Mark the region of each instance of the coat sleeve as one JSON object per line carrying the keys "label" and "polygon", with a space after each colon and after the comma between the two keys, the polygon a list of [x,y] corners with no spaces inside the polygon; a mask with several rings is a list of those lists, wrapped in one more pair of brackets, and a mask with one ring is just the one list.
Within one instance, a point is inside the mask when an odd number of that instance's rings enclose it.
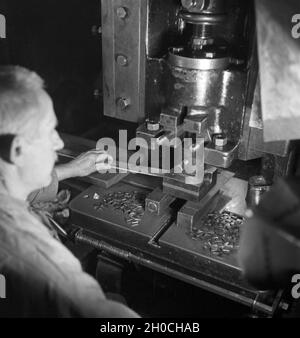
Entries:
{"label": "coat sleeve", "polygon": [[60,315],[60,317],[69,317],[92,318],[138,318],[139,315],[123,304],[113,301],[107,299],[98,283],[95,279],[83,272],[77,274],[77,276],[73,275],[72,278],[73,279],[67,289],[63,288],[56,288],[55,293],[57,311]]}
{"label": "coat sleeve", "polygon": [[53,170],[52,175],[52,180],[49,186],[36,191],[35,191],[29,195],[28,199],[27,199],[30,204],[34,204],[35,203],[52,201],[55,199],[58,192],[58,184],[59,184],[57,175],[55,170]]}

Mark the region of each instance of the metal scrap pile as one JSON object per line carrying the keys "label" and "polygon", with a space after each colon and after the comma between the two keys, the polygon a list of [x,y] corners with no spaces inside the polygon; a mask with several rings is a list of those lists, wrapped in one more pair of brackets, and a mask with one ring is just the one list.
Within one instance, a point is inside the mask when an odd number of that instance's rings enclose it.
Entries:
{"label": "metal scrap pile", "polygon": [[144,214],[145,210],[145,200],[146,196],[138,191],[133,191],[129,192],[118,192],[110,193],[105,195],[100,199],[99,195],[99,202],[93,206],[95,209],[100,211],[106,208],[112,208],[123,212],[126,221],[129,226],[135,227],[139,225]]}
{"label": "metal scrap pile", "polygon": [[221,256],[228,255],[239,248],[240,232],[240,227],[245,219],[241,216],[232,213],[227,211],[220,213],[217,212],[208,214],[199,227],[192,228],[189,234],[193,240],[198,240],[203,242],[203,247],[206,251],[210,251],[213,255],[221,257]]}

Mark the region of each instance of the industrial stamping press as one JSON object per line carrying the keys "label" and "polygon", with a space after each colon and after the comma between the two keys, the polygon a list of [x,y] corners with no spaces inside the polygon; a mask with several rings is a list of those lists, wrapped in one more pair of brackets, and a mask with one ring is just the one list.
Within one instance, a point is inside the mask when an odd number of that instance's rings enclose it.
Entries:
{"label": "industrial stamping press", "polygon": [[[255,25],[254,4],[250,1],[220,0],[102,0],[102,35],[104,115],[137,124],[136,136],[145,141],[148,160],[143,162],[143,166],[149,168],[149,175],[108,174],[98,177],[103,184],[94,184],[71,202],[72,220],[82,229],[75,235],[78,241],[88,243],[109,253],[226,297],[250,307],[255,311],[272,316],[280,306],[282,292],[259,291],[251,288],[243,278],[237,259],[240,234],[244,223],[246,210],[259,202],[261,194],[267,190],[276,176],[285,176],[289,172],[293,149],[289,142],[263,142],[263,125],[260,104],[260,88]],[[184,168],[189,160],[167,157],[171,169],[169,173],[162,173],[161,169],[165,160],[161,155],[157,175],[151,175],[150,160],[153,149],[161,153],[172,144],[171,155],[182,150],[185,137],[193,140],[188,149],[191,162],[196,156],[200,158],[196,170],[188,172],[184,169],[180,172],[175,170],[178,166]],[[110,183],[111,178],[116,176],[124,178]],[[116,168],[121,166],[116,160]]]}

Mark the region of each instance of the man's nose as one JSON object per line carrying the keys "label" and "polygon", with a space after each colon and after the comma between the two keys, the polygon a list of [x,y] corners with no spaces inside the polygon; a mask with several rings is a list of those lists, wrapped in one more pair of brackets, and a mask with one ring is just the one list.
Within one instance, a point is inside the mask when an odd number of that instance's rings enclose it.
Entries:
{"label": "man's nose", "polygon": [[63,141],[57,132],[56,133],[56,134],[54,138],[54,150],[56,151],[60,150],[64,148],[64,143]]}

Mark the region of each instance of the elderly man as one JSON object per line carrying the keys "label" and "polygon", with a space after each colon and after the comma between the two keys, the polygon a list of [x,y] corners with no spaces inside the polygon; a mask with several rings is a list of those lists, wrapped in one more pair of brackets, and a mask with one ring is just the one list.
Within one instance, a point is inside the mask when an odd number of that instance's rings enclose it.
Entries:
{"label": "elderly man", "polygon": [[23,68],[10,66],[0,68],[0,274],[6,278],[6,299],[0,299],[0,316],[30,317],[137,317],[136,313],[123,305],[106,299],[97,281],[84,273],[78,260],[57,240],[51,234],[36,216],[29,211],[27,199],[31,192],[49,185],[55,175],[60,179],[78,175],[83,176],[94,170],[95,161],[104,162],[108,155],[90,152],[79,157],[73,164],[57,168],[53,175],[53,168],[57,158],[56,152],[63,147],[63,143],[55,129],[57,122],[53,109],[52,101],[43,88],[43,82],[39,76]]}

